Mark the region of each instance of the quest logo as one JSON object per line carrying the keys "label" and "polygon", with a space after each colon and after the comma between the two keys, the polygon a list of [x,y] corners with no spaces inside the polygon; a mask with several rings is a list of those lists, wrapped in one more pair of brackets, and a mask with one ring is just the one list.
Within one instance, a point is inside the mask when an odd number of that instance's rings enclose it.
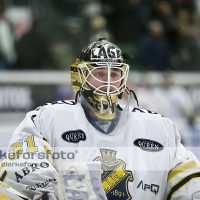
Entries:
{"label": "quest logo", "polygon": [[73,130],[65,132],[62,134],[62,139],[67,142],[76,143],[77,143],[81,141],[85,141],[86,139],[86,134],[81,130],[74,130],[72,131]]}

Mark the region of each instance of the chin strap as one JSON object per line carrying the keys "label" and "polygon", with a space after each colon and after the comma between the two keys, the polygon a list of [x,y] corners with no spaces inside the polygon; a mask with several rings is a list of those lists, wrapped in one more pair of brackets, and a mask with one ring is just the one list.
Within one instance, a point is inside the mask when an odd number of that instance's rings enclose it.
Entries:
{"label": "chin strap", "polygon": [[122,99],[123,93],[122,91],[118,96],[118,99]]}
{"label": "chin strap", "polygon": [[78,102],[78,98],[80,95],[80,91],[79,89],[76,93],[75,98],[75,102],[77,103]]}
{"label": "chin strap", "polygon": [[109,104],[110,110],[110,114],[113,114],[114,112],[114,104],[113,104],[111,99],[111,95],[109,95],[109,99],[107,95],[106,95],[107,100]]}
{"label": "chin strap", "polygon": [[134,97],[135,101],[136,100],[138,108],[139,106],[139,102],[135,93],[135,92],[127,87],[126,86],[126,90],[125,90],[129,96],[131,93],[132,93]]}

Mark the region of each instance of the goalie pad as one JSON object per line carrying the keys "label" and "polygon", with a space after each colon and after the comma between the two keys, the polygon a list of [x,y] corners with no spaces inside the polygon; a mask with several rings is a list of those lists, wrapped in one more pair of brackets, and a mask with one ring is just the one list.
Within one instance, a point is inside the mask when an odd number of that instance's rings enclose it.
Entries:
{"label": "goalie pad", "polygon": [[59,174],[57,187],[58,195],[59,199],[64,200],[86,200],[84,199],[91,200],[107,200],[107,198],[103,189],[101,181],[101,162],[64,162],[61,166],[59,170]]}

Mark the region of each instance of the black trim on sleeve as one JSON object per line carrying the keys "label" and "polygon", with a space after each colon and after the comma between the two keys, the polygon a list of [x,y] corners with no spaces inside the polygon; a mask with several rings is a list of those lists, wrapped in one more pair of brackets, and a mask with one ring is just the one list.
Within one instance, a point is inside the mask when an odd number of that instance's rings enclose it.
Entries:
{"label": "black trim on sleeve", "polygon": [[15,195],[17,196],[24,200],[30,200],[27,198],[23,197],[19,195]]}
{"label": "black trim on sleeve", "polygon": [[46,140],[43,136],[43,140],[49,143],[48,140]]}
{"label": "black trim on sleeve", "polygon": [[47,195],[47,193],[43,193],[45,194],[41,197],[41,200],[49,200],[49,199]]}
{"label": "black trim on sleeve", "polygon": [[165,199],[170,200],[173,194],[174,193],[178,190],[184,185],[188,183],[191,179],[199,177],[200,179],[200,172],[196,173],[194,173],[189,175],[182,180],[174,186],[171,188],[170,192],[167,197],[167,198]]}
{"label": "black trim on sleeve", "polygon": [[0,178],[0,182],[1,180],[3,182],[7,174],[7,171],[5,170]]}

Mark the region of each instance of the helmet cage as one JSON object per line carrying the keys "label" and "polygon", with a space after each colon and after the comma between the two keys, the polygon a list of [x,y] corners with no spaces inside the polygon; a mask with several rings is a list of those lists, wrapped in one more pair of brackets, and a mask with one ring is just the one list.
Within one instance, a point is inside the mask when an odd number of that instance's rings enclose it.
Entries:
{"label": "helmet cage", "polygon": [[[86,90],[91,90],[91,87],[92,89],[94,94],[103,96],[110,97],[114,96],[119,95],[125,90],[126,86],[127,78],[128,80],[129,65],[125,63],[102,62],[101,62],[85,62],[78,64],[79,72],[79,79],[81,82],[81,89]],[[97,69],[101,69],[103,68],[107,68],[108,70],[108,74],[107,81],[101,80],[94,76],[92,72]],[[121,77],[118,79],[114,81],[111,81],[110,78],[111,69],[120,69],[121,71]],[[96,87],[89,82],[88,79],[89,76],[91,76],[97,81],[102,83],[102,85],[98,87]],[[119,87],[114,86],[113,84],[117,82],[121,82]],[[106,91],[101,88],[104,88],[107,87],[107,89]],[[112,91],[111,89],[112,87]]]}

